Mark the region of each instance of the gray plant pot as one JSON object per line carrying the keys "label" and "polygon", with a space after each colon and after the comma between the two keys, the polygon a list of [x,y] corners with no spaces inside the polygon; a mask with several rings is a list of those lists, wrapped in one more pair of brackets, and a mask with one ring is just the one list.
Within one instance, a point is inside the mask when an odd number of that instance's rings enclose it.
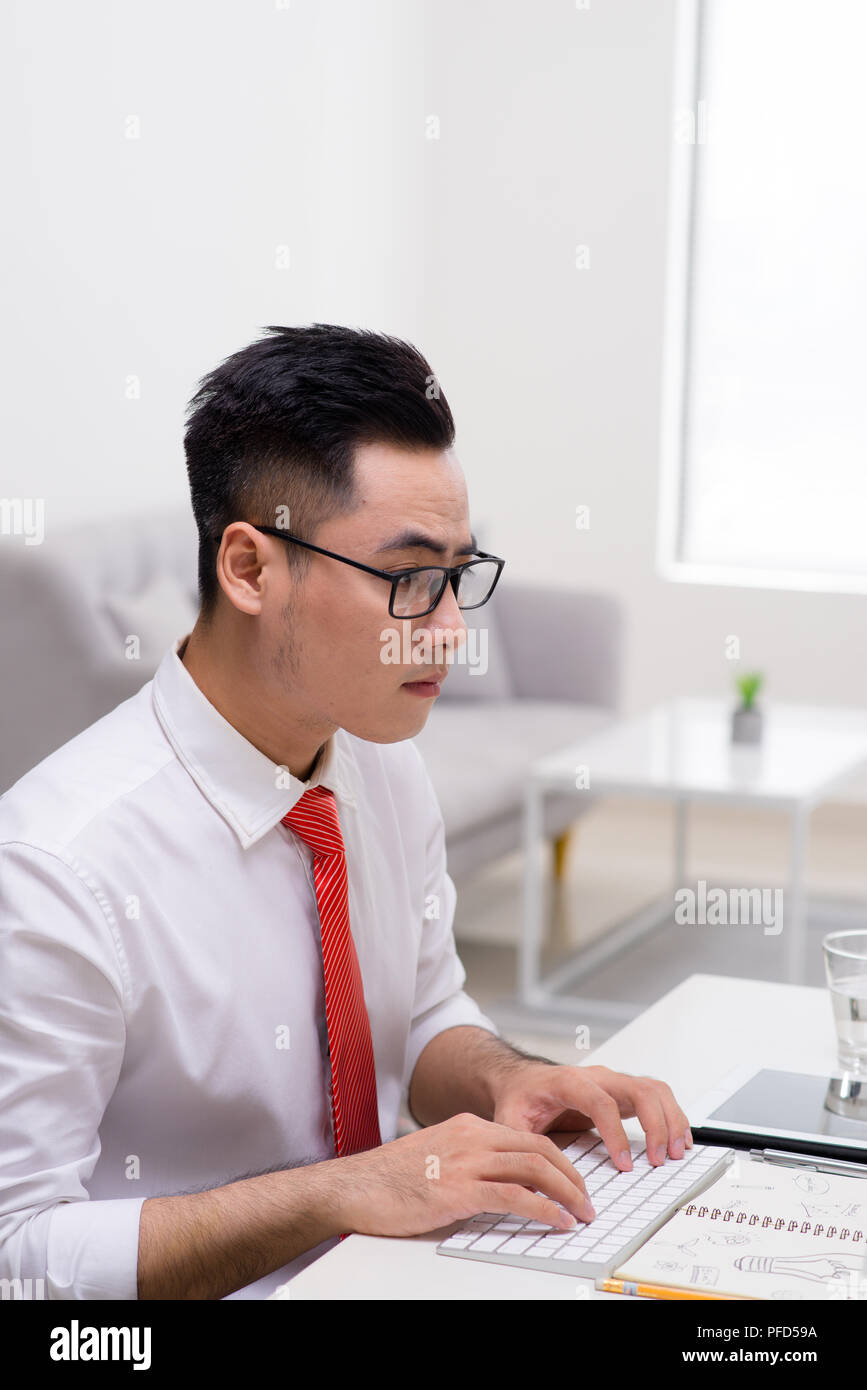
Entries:
{"label": "gray plant pot", "polygon": [[761,742],[763,726],[763,718],[762,711],[755,707],[749,708],[737,707],[732,714],[731,738],[733,743],[754,744]]}

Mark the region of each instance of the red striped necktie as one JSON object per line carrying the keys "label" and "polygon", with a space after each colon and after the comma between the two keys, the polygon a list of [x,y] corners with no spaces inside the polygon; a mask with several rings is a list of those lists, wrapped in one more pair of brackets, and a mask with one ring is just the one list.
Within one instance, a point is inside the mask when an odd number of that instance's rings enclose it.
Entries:
{"label": "red striped necktie", "polygon": [[308,789],[282,821],[312,849],[315,890],[319,912],[324,973],[326,1018],[331,1068],[332,1117],[337,1157],[380,1146],[374,1054],[360,968],[350,928],[346,860],[334,793],[322,785]]}

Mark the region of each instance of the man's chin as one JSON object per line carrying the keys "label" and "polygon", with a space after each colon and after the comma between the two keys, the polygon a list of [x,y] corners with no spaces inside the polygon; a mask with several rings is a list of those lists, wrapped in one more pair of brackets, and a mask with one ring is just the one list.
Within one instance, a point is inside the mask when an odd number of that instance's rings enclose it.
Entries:
{"label": "man's chin", "polygon": [[413,737],[423,729],[436,702],[436,697],[424,698],[400,688],[390,702],[391,717],[386,717],[385,711],[381,711],[375,720],[343,722],[342,726],[347,732],[367,741],[377,743],[392,743]]}

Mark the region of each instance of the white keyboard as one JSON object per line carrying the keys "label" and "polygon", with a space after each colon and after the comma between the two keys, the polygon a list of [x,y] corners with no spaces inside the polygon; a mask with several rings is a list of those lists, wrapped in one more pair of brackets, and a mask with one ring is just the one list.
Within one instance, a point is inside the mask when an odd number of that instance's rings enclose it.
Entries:
{"label": "white keyboard", "polygon": [[583,1179],[597,1217],[566,1232],[516,1214],[481,1213],[463,1224],[437,1246],[437,1253],[599,1279],[607,1275],[628,1257],[682,1205],[706,1187],[724,1170],[733,1154],[733,1149],[695,1144],[680,1160],[668,1158],[658,1167],[651,1166],[642,1142],[631,1142],[633,1170],[622,1173],[611,1160],[598,1134],[588,1131],[562,1150]]}

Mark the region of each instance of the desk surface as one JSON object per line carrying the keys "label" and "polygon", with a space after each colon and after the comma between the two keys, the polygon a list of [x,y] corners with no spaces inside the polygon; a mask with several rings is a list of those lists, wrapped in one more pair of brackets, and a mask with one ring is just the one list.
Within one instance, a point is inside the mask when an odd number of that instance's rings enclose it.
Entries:
{"label": "desk surface", "polygon": [[[591,1053],[585,1062],[666,1080],[685,1111],[734,1066],[747,1062],[770,1068],[832,1074],[836,1066],[836,1042],[829,998],[824,989],[708,975],[692,975]],[[296,1300],[343,1299],[490,1299],[537,1300],[588,1298],[615,1299],[630,1306],[639,1301],[597,1292],[589,1279],[449,1258],[435,1254],[438,1241],[462,1223],[408,1240],[351,1235],[290,1281],[275,1297]],[[643,1132],[636,1118],[623,1121],[629,1138],[640,1138]]]}

